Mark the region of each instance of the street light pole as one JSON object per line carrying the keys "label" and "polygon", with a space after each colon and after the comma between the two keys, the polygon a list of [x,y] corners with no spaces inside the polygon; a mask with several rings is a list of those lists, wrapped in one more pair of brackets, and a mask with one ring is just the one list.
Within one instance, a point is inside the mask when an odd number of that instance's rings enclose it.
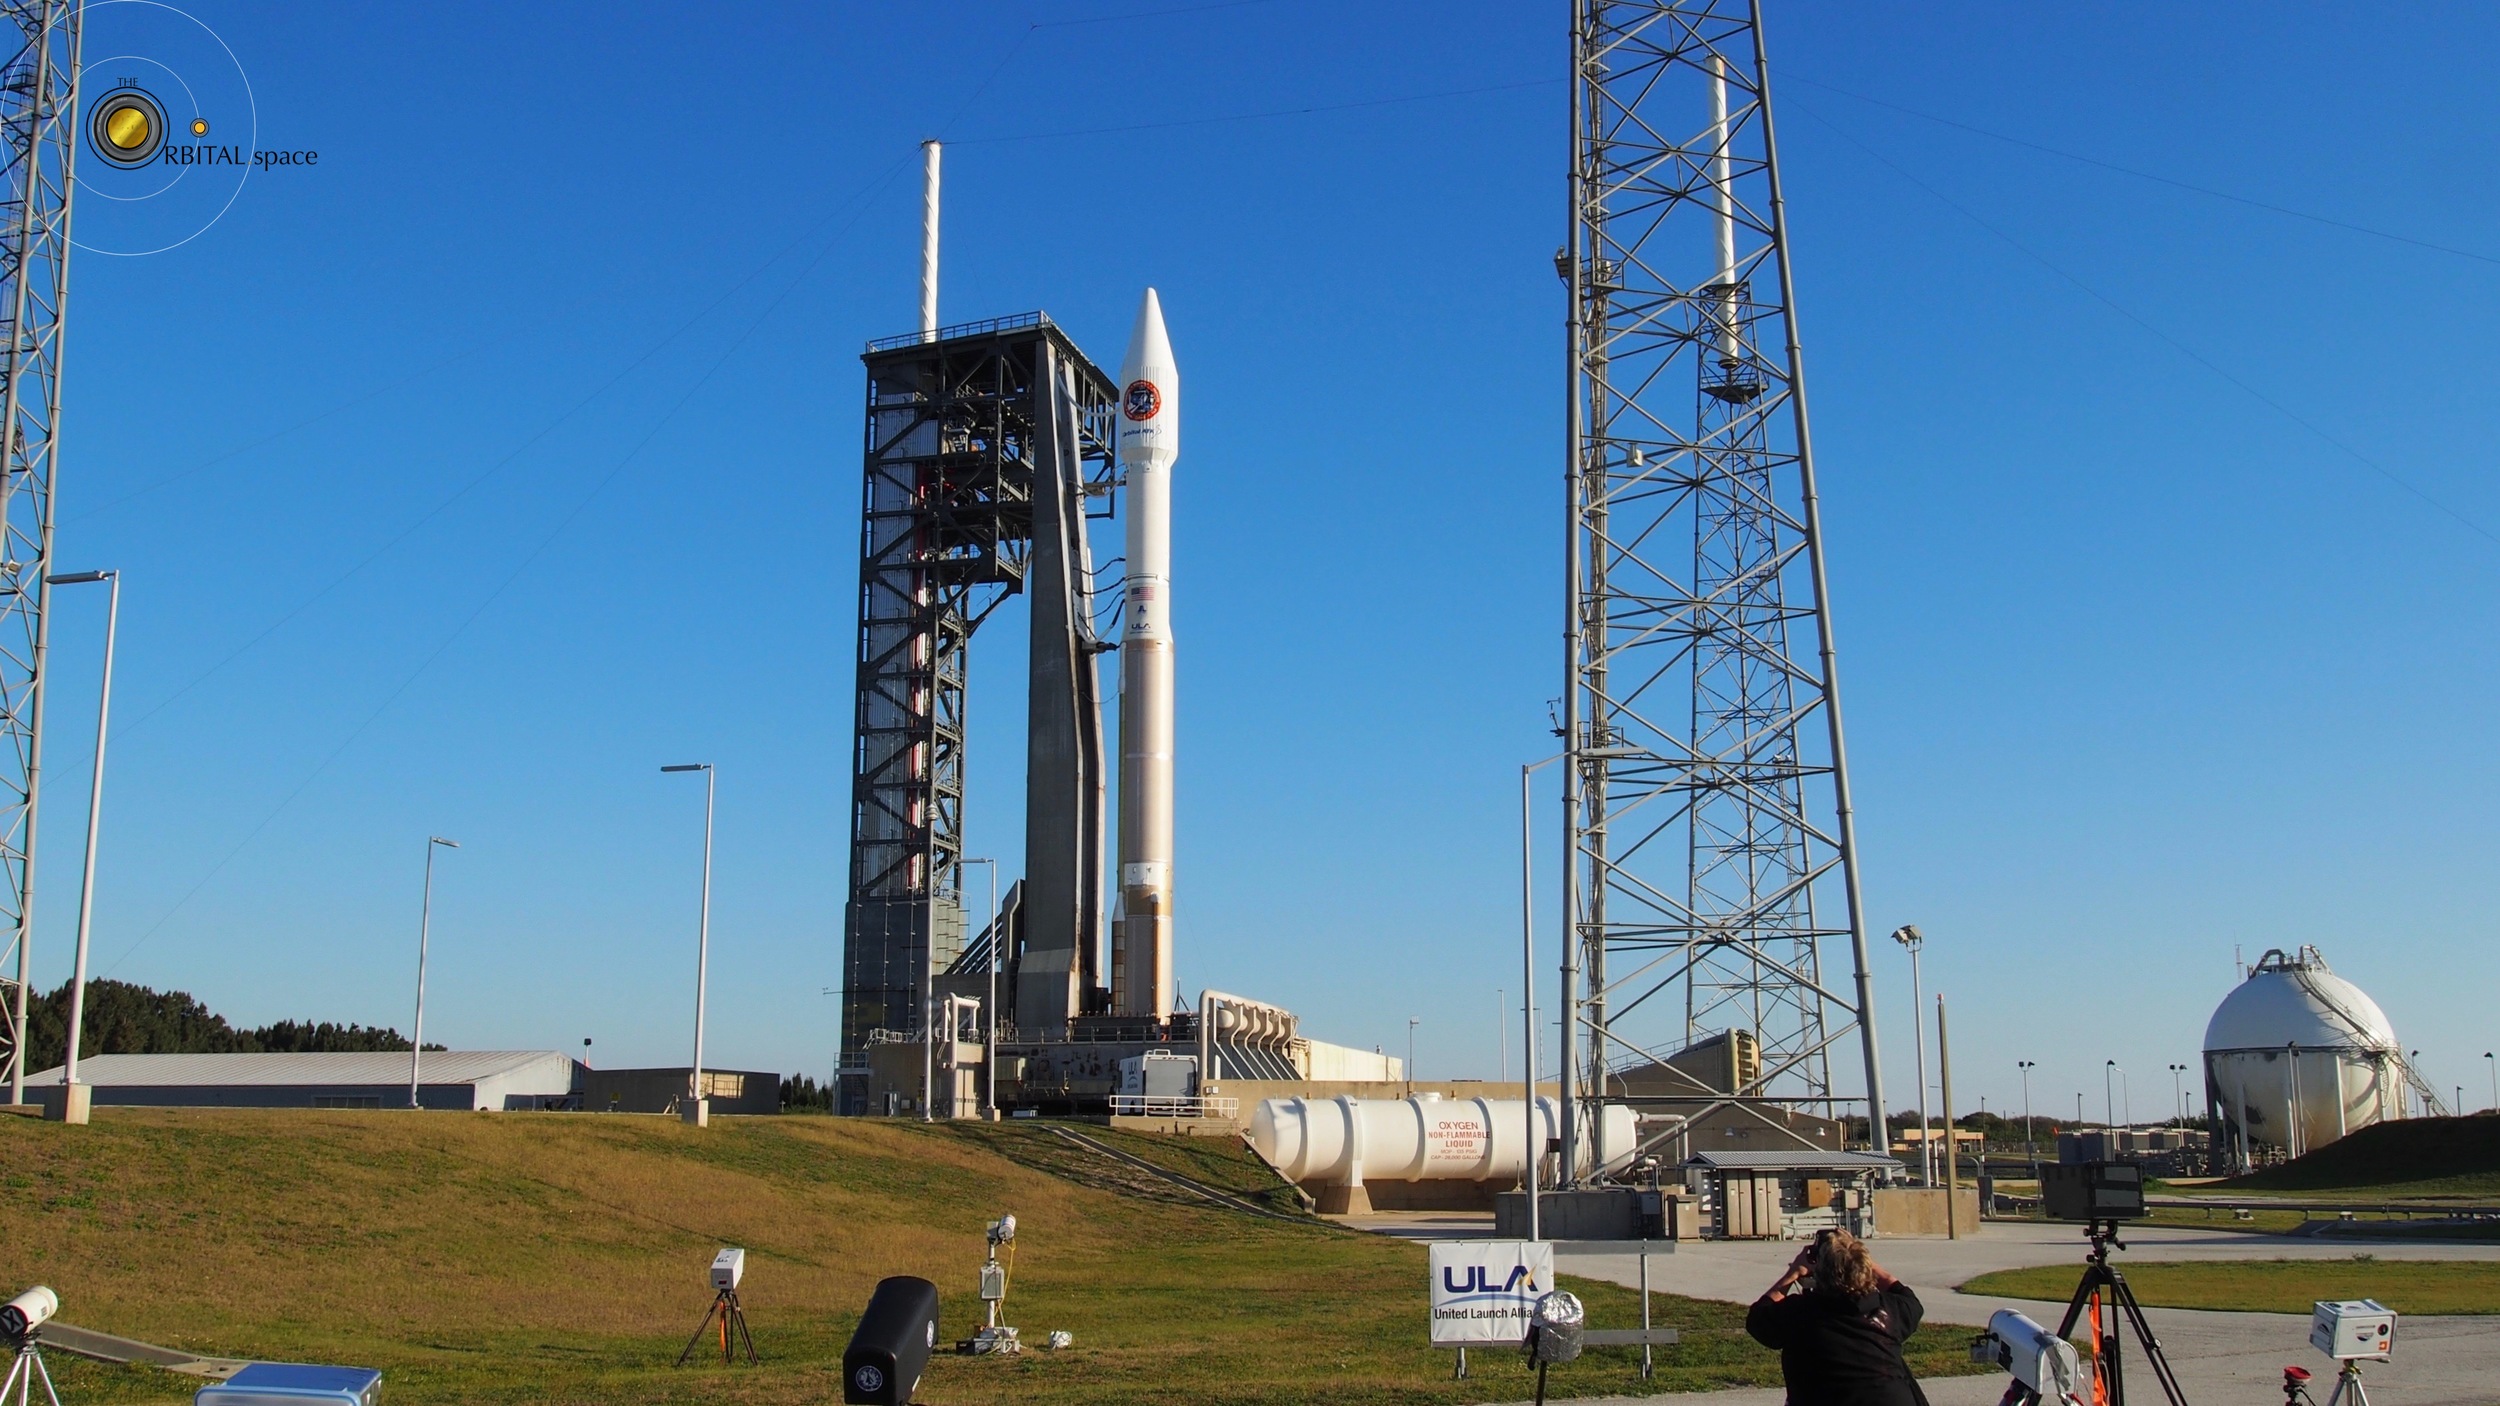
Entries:
{"label": "street light pole", "polygon": [[1523,1099],[1527,1132],[1523,1148],[1526,1166],[1525,1185],[1529,1241],[1541,1241],[1539,1179],[1545,1142],[1536,1091],[1536,1052],[1538,1036],[1534,1004],[1535,968],[1533,932],[1531,775],[1537,770],[1562,759],[1563,753],[1521,766],[1521,869],[1523,993]]}
{"label": "street light pole", "polygon": [[2174,1110],[2180,1125],[2184,1129],[2186,1117],[2182,1076],[2187,1068],[2184,1064],[2173,1063],[2168,1066],[2174,1077]]}
{"label": "street light pole", "polygon": [[2114,1059],[2107,1059],[2105,1063],[2104,1081],[2105,1087],[2105,1127],[2114,1130],[2117,1126],[2113,1076],[2118,1067]]}
{"label": "street light pole", "polygon": [[2021,1073],[2026,1134],[2026,1154],[2033,1179],[2037,1180],[2039,1173],[2029,1080],[2029,1072],[2035,1065],[2034,1061],[2022,1060],[2017,1062]]}
{"label": "street light pole", "polygon": [[1409,1035],[1409,1050],[1405,1067],[1406,1083],[1409,1096],[1413,1096],[1415,1080],[1414,1059],[1414,1046],[1416,1029],[1420,1023],[1420,1017],[1410,1016],[1407,1023]]}
{"label": "street light pole", "polygon": [[423,1046],[423,1020],[425,997],[425,983],[430,935],[430,904],[432,868],[437,847],[459,848],[458,842],[438,836],[430,836],[427,843],[423,895],[421,906],[420,953],[417,975],[416,1005],[411,1042],[411,1076],[409,1106],[412,1110],[420,1108],[421,1057]]}
{"label": "street light pole", "polygon": [[110,592],[96,740],[70,1003],[67,1021],[61,1120],[73,1124],[88,1123],[91,1092],[78,1082],[92,908],[117,627],[120,578],[117,570],[50,575],[47,586],[110,582]]}
{"label": "street light pole", "polygon": [[[1923,999],[1921,992],[1920,955],[1924,939],[1916,925],[1903,925],[1892,934],[1893,939],[1908,951],[1913,969],[1913,1021],[1918,1097],[1917,1106],[1920,1125],[1921,1185],[1932,1187],[1935,1177],[1924,1062]],[[1871,1140],[1879,1151],[1888,1153],[1889,1137],[1885,1127],[1885,1110],[1874,1110],[1870,1128]]]}
{"label": "street light pole", "polygon": [[[1958,1239],[1958,1227],[1954,1213],[1954,1204],[1958,1197],[1958,1160],[1955,1140],[1948,1029],[1945,996],[1940,992],[1936,1003],[1939,1040],[1939,1067],[1946,1143],[1943,1160],[1947,1196],[1946,1209],[1948,1239]],[[1984,1139],[1980,1157],[1980,1169],[1985,1172]]]}
{"label": "street light pole", "polygon": [[706,803],[698,936],[698,964],[696,985],[693,1053],[688,1090],[688,1104],[680,1111],[684,1121],[699,1127],[708,1127],[708,1103],[703,1074],[708,952],[709,897],[711,888],[716,771],[710,763],[663,765],[662,773],[702,772],[706,783]]}

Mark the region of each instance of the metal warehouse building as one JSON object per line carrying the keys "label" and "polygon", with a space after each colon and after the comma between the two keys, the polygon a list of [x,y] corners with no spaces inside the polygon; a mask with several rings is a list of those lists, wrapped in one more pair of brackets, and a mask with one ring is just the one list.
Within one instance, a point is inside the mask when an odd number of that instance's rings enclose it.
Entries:
{"label": "metal warehouse building", "polygon": [[[92,1104],[200,1107],[406,1108],[409,1096],[410,1056],[405,1052],[366,1053],[106,1054],[81,1058],[81,1082],[92,1087]],[[550,1051],[461,1052],[428,1050],[422,1057],[420,1101],[424,1108],[492,1111],[579,1108],[583,1068],[567,1054]],[[55,1096],[63,1070],[59,1066],[27,1077],[29,1097]]]}

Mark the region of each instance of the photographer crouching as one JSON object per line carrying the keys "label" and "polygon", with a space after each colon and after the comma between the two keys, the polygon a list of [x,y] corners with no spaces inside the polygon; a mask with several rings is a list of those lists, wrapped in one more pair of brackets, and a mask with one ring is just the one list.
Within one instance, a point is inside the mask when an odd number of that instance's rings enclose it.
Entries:
{"label": "photographer crouching", "polygon": [[1745,1327],[1757,1342],[1780,1351],[1789,1406],[1928,1406],[1903,1356],[1902,1345],[1923,1319],[1923,1306],[1910,1288],[1876,1264],[1863,1242],[1845,1230],[1825,1229],[1801,1250],[1778,1280],[1749,1309]]}

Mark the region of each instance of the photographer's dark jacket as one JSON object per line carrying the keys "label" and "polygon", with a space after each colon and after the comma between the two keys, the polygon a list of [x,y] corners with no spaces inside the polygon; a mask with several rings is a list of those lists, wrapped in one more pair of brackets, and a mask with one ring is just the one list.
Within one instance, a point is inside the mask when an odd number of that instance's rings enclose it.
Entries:
{"label": "photographer's dark jacket", "polygon": [[1897,1282],[1882,1290],[1853,1298],[1812,1288],[1775,1301],[1766,1295],[1750,1306],[1745,1327],[1754,1340],[1781,1353],[1789,1406],[1928,1406],[1903,1357],[1901,1347],[1923,1318],[1923,1305],[1908,1286]]}

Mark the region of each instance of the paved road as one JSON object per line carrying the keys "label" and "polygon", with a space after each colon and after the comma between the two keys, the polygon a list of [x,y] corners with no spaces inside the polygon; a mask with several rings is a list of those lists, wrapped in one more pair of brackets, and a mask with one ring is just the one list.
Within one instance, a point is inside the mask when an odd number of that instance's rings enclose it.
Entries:
{"label": "paved road", "polygon": [[[2306,1344],[2306,1316],[2147,1309],[2147,1317],[2194,1406],[2280,1406],[2282,1367],[2296,1363],[2319,1375],[2311,1390],[2322,1401],[2332,1386],[2330,1364]],[[1960,1294],[1952,1287],[1988,1270],[2069,1263],[2080,1276],[2085,1243],[2076,1227],[2036,1222],[1992,1222],[1965,1240],[1883,1239],[1873,1244],[1880,1262],[1917,1289],[1933,1323],[1979,1325],[1998,1308],[2013,1307],[2053,1326],[2064,1305]],[[2500,1317],[2414,1317],[2401,1320],[2393,1361],[2366,1368],[2374,1406],[2487,1406],[2500,1401]],[[2175,1227],[2138,1227],[2113,1261],[2208,1259],[2346,1259],[2363,1252],[2387,1260],[2500,1260],[2500,1245],[2332,1242]],[[1651,1286],[1691,1297],[1747,1303],[1776,1277],[1797,1246],[1778,1241],[1704,1241],[1661,1244],[1651,1261]],[[1558,1267],[1567,1272],[1627,1285],[1638,1284],[1638,1259],[1589,1242],[1558,1244]],[[1365,1217],[1353,1224],[1406,1238],[1429,1239],[1487,1235],[1490,1222],[1480,1216]],[[1933,1406],[1991,1406],[2005,1389],[2002,1375],[1933,1380],[1924,1386]],[[1781,1391],[1741,1390],[1707,1393],[1710,1406],[1779,1406]],[[2158,1406],[2158,1386],[2130,1355],[2128,1381],[2136,1406]]]}

